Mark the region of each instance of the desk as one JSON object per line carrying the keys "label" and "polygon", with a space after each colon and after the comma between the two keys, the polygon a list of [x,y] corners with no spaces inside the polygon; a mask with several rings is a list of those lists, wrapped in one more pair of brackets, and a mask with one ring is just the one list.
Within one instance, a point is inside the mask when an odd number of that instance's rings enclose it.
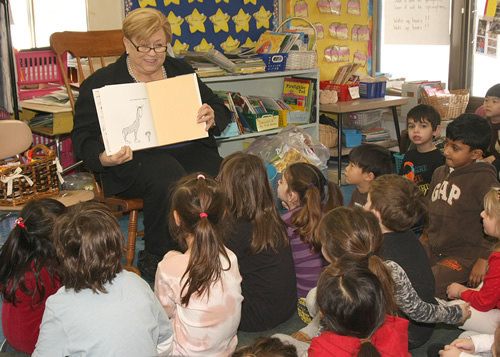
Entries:
{"label": "desk", "polygon": [[367,110],[387,108],[391,108],[393,116],[394,124],[398,142],[400,145],[401,138],[397,110],[397,106],[403,105],[408,103],[409,99],[410,98],[402,97],[384,96],[386,97],[369,99],[362,98],[350,101],[338,102],[334,104],[324,104],[320,105],[320,112],[338,114],[338,183],[340,186],[341,180],[341,175],[342,139],[342,114]]}

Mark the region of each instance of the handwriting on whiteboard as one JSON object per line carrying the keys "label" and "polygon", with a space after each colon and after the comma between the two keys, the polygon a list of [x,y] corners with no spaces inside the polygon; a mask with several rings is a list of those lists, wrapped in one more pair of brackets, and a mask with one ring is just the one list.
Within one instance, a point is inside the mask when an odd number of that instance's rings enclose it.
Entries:
{"label": "handwriting on whiteboard", "polygon": [[388,0],[383,2],[384,12],[384,44],[414,44],[437,45],[445,45],[449,44],[450,37],[449,33],[450,19],[450,0]]}

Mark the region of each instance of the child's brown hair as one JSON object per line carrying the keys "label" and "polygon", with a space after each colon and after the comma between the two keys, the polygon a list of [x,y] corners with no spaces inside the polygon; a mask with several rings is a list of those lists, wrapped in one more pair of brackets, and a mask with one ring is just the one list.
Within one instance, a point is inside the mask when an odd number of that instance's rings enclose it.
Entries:
{"label": "child's brown hair", "polygon": [[[208,297],[210,293],[210,286],[220,278],[223,264],[219,258],[221,254],[227,261],[230,268],[231,264],[224,245],[225,227],[223,223],[225,197],[222,189],[217,182],[201,173],[195,173],[181,179],[177,182],[173,192],[169,225],[172,235],[178,242],[181,248],[187,249],[186,237],[190,236],[194,237],[188,264],[185,273],[183,274],[184,284],[181,290],[181,303],[188,305],[191,295],[195,293],[201,296],[206,293]],[[180,225],[176,224],[174,213],[180,218]]]}
{"label": "child's brown hair", "polygon": [[84,289],[90,289],[95,293],[106,293],[105,284],[110,283],[122,269],[121,264],[123,236],[118,222],[109,209],[105,205],[95,202],[82,202],[72,207],[56,221],[54,228],[54,243],[58,257],[61,262],[61,276],[67,289],[71,288],[78,292]]}
{"label": "child's brown hair", "polygon": [[233,357],[297,357],[297,352],[295,346],[281,341],[278,337],[264,337],[262,336],[255,338],[251,345],[241,347],[230,356]]}
{"label": "child's brown hair", "polygon": [[377,211],[380,215],[381,223],[388,229],[395,232],[403,232],[409,230],[422,217],[426,220],[428,212],[427,203],[422,192],[414,182],[402,176],[392,174],[378,177],[371,184],[368,192],[371,203],[371,208]]}
{"label": "child's brown hair", "polygon": [[[299,202],[300,209],[292,214],[290,222],[292,226],[296,227],[302,241],[309,245],[312,253],[317,253],[321,250],[321,245],[316,231],[324,212],[343,205],[343,196],[338,186],[332,182],[328,182],[323,174],[315,165],[300,162],[289,165],[284,172],[284,177],[288,187],[288,192],[292,191],[296,192],[299,198]],[[322,203],[326,197],[326,185],[328,188],[328,199],[323,208]]]}

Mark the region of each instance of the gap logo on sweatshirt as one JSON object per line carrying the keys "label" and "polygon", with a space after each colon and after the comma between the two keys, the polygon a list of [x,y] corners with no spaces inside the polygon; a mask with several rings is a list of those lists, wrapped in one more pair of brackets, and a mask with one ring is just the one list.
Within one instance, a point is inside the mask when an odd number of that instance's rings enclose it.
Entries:
{"label": "gap logo on sweatshirt", "polygon": [[459,199],[461,194],[461,189],[453,183],[448,191],[449,181],[445,181],[437,184],[432,193],[431,199],[433,203],[438,200],[442,200],[446,202],[451,206],[453,205],[454,201]]}

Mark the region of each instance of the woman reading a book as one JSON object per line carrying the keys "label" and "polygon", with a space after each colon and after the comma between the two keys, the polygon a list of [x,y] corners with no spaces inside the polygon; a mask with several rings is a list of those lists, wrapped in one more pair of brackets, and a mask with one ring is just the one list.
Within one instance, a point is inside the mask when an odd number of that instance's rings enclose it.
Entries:
{"label": "woman reading a book", "polygon": [[[203,104],[198,112],[197,122],[206,124],[208,138],[132,152],[130,146],[123,146],[119,152],[108,156],[105,151],[92,90],[106,85],[155,81],[195,72],[186,62],[166,56],[167,46],[172,40],[171,27],[166,17],[160,12],[152,8],[141,8],[130,12],[123,22],[123,40],[126,51],[116,62],[95,72],[82,83],[76,104],[72,138],[75,154],[84,161],[87,168],[94,172],[101,181],[106,196],[115,195],[127,198],[140,197],[144,199],[145,250],[139,252],[138,267],[146,278],[153,281],[158,263],[166,252],[173,249],[179,249],[169,234],[167,214],[170,206],[169,186],[188,172],[202,171],[216,177],[222,160],[217,149],[214,135],[219,135],[230,122],[230,114],[223,101],[214,94],[211,89],[198,79],[198,84]],[[130,140],[134,140],[138,126],[133,124],[122,129]],[[179,121],[187,119],[179,117]]]}

